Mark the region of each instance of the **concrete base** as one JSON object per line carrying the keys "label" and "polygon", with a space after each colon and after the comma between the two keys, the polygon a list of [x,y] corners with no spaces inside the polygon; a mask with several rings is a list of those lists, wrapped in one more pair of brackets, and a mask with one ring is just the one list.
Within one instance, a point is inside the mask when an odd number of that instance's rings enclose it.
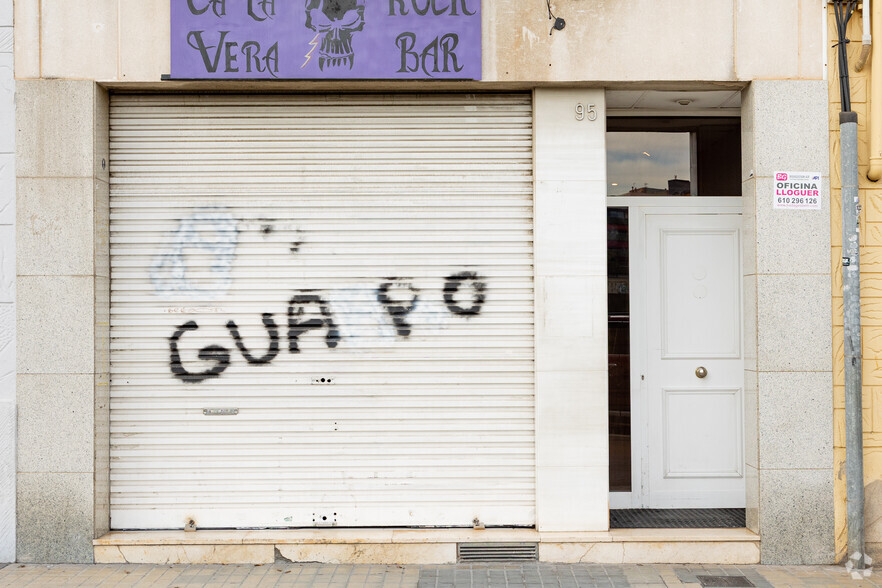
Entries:
{"label": "concrete base", "polygon": [[546,533],[523,529],[462,530],[458,529],[429,530],[391,529],[323,529],[319,530],[247,531],[176,531],[112,532],[94,541],[95,563],[192,564],[262,564],[282,560],[336,564],[443,564],[456,562],[457,543],[512,542],[538,543],[540,561],[559,563],[656,563],[749,565],[760,561],[760,537],[746,529],[639,529],[584,533]]}

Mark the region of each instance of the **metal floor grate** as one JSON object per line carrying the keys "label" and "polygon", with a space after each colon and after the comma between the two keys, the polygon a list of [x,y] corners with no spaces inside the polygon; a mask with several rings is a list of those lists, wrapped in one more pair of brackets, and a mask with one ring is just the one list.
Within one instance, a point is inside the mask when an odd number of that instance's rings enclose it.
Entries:
{"label": "metal floor grate", "polygon": [[616,529],[639,528],[742,528],[746,526],[745,517],[745,509],[610,509],[610,528]]}
{"label": "metal floor grate", "polygon": [[538,561],[538,543],[461,543],[456,546],[459,563],[521,562]]}
{"label": "metal floor grate", "polygon": [[713,588],[750,588],[756,586],[744,576],[739,575],[731,576],[720,576],[698,575],[696,577],[702,587]]}

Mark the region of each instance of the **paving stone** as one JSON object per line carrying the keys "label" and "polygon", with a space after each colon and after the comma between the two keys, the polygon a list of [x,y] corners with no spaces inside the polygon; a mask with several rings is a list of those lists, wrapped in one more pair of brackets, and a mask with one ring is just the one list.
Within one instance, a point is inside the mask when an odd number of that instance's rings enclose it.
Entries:
{"label": "paving stone", "polygon": [[139,588],[147,586],[161,588],[198,586],[204,588],[228,586],[291,586],[297,588],[340,588],[349,587],[376,588],[487,588],[554,587],[563,588],[602,587],[697,587],[696,575],[744,576],[759,588],[785,586],[882,586],[882,574],[854,582],[843,567],[724,566],[612,565],[497,564],[428,566],[345,566],[285,563],[268,566],[233,565],[229,566],[111,565],[0,565],[0,586],[49,587]]}

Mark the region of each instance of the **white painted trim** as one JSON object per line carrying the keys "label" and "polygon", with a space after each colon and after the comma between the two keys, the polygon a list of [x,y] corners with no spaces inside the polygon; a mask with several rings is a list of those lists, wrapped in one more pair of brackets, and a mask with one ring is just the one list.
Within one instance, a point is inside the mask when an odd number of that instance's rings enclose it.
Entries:
{"label": "white painted trim", "polygon": [[630,294],[631,334],[631,366],[632,374],[631,399],[632,421],[631,431],[632,437],[632,506],[638,508],[648,506],[650,493],[648,483],[650,479],[647,437],[645,433],[649,431],[645,376],[648,363],[648,356],[646,348],[647,334],[647,318],[645,290],[646,261],[644,244],[646,219],[646,208],[639,206],[631,206],[629,210],[629,223],[632,218],[636,221],[633,227],[629,226]]}
{"label": "white painted trim", "polygon": [[[675,213],[687,212],[728,213],[741,213],[743,208],[742,197],[706,197],[661,196],[657,197],[633,196],[607,196],[607,206],[649,208],[666,207],[666,212]],[[708,210],[700,210],[704,208]]]}
{"label": "white painted trim", "polygon": [[609,499],[610,509],[625,509],[636,508],[634,505],[635,498],[633,492],[610,492]]}

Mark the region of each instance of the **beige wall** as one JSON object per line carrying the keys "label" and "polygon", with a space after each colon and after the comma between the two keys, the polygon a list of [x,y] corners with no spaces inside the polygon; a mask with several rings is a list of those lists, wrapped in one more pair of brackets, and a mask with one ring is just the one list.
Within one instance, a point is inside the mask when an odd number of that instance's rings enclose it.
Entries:
{"label": "beige wall", "polygon": [[[568,21],[565,30],[549,35],[550,25],[543,1],[483,0],[484,32],[484,80],[492,82],[601,81],[745,81],[755,79],[821,79],[823,72],[822,44],[824,0],[633,0],[554,0],[553,11]],[[169,40],[169,0],[15,0],[15,72],[17,78],[72,78],[108,81],[155,82],[170,71]]]}

